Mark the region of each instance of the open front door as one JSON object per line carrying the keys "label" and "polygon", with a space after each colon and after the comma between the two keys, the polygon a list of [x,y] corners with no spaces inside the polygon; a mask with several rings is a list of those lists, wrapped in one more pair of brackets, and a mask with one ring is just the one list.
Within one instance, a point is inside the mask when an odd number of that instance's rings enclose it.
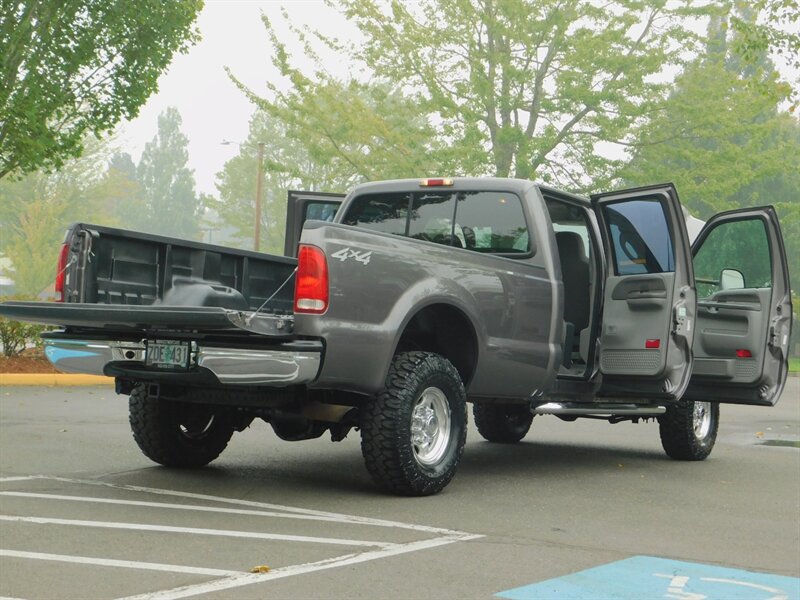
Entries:
{"label": "open front door", "polygon": [[599,219],[609,272],[605,283],[599,350],[599,368],[603,378],[597,395],[669,401],[679,399],[685,391],[691,370],[696,303],[689,240],[676,191],[671,184],[592,195],[592,202]]}
{"label": "open front door", "polygon": [[288,193],[287,215],[284,256],[296,257],[298,244],[305,220],[332,221],[346,194],[315,192],[293,191],[291,189]]}
{"label": "open front door", "polygon": [[774,405],[780,396],[788,372],[788,352],[792,315],[789,278],[784,247],[777,215],[772,206],[723,212],[713,217],[704,227],[693,246],[694,261],[698,298],[698,306],[694,369],[686,396],[693,400],[762,405]]}

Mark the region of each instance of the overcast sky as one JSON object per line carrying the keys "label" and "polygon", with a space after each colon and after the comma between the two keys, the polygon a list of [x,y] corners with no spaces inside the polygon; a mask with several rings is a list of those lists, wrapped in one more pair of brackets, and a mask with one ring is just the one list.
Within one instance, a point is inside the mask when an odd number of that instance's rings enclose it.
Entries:
{"label": "overcast sky", "polygon": [[[354,32],[344,19],[319,0],[298,0],[287,2],[252,0],[207,0],[197,23],[203,39],[184,55],[177,55],[169,69],[159,80],[159,91],[149,99],[136,119],[122,126],[119,137],[120,149],[133,155],[134,161],[138,161],[145,144],[155,136],[157,129],[157,117],[168,105],[177,107],[183,119],[183,130],[189,139],[189,166],[194,169],[198,190],[216,195],[215,175],[239,149],[234,145],[222,146],[222,140],[243,141],[246,137],[253,106],[229,79],[224,70],[225,65],[253,90],[265,95],[267,79],[278,81],[277,72],[272,68],[267,37],[261,18],[263,10],[280,32],[280,38],[291,45],[292,37],[280,15],[280,7],[285,6],[293,23],[305,23],[328,34],[343,35]],[[334,62],[329,68],[342,70],[341,75],[345,75],[346,67]]]}

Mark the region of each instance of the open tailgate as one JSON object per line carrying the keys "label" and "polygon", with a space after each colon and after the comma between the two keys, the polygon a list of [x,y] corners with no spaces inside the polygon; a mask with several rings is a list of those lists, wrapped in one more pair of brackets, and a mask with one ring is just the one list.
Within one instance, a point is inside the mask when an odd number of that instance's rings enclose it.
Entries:
{"label": "open tailgate", "polygon": [[16,320],[56,325],[84,330],[118,331],[128,333],[140,332],[144,335],[157,332],[173,331],[220,333],[226,330],[237,332],[245,331],[261,335],[282,337],[292,335],[294,315],[278,315],[253,311],[242,311],[216,307],[174,306],[162,305],[156,306],[9,301],[0,304],[0,315]]}

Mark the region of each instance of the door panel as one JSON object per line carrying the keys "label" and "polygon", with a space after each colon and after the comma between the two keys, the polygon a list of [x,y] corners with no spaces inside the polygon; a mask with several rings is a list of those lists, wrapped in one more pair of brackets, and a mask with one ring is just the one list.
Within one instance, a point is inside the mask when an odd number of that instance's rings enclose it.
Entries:
{"label": "door panel", "polygon": [[605,287],[600,342],[600,371],[603,377],[598,396],[631,396],[642,399],[675,400],[682,396],[689,379],[694,317],[696,308],[688,237],[676,192],[671,184],[591,196],[600,222],[609,269]]}
{"label": "door panel", "polygon": [[[785,255],[777,216],[771,207],[732,211],[715,216],[704,228],[693,247],[699,299],[694,370],[686,396],[691,399],[745,404],[772,405],[777,401],[784,385],[788,368],[788,341],[792,315]],[[734,270],[739,276],[730,276]],[[740,289],[727,289],[737,285]]]}
{"label": "door panel", "polygon": [[344,194],[333,193],[294,191],[289,190],[288,195],[284,256],[296,257],[298,244],[305,220],[318,220],[332,222],[335,215],[345,196]]}
{"label": "door panel", "polygon": [[[674,283],[674,273],[656,275],[636,275],[624,277],[609,277],[607,281],[611,302],[607,302],[603,317],[604,322],[600,368],[604,375],[634,375],[655,377],[663,372],[665,367],[664,340],[668,340],[670,327],[669,311]],[[646,348],[648,339],[651,345],[659,347]]]}
{"label": "door panel", "polygon": [[[695,344],[695,361],[692,382],[704,377],[713,377],[737,384],[752,384],[760,373],[766,339],[759,332],[765,331],[768,318],[771,289],[741,290],[717,293],[709,299],[698,301],[697,336]],[[737,351],[744,355],[737,358]]]}

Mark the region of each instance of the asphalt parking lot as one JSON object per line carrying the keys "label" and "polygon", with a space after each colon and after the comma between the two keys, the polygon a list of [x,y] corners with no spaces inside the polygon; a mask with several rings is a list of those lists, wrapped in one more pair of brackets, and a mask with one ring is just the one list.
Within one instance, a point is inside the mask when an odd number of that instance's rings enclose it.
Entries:
{"label": "asphalt parking lot", "polygon": [[[282,442],[260,421],[234,437],[226,452],[208,468],[192,471],[169,470],[152,464],[135,447],[127,423],[127,400],[106,387],[80,388],[7,387],[0,391],[0,597],[7,598],[467,598],[545,598],[800,598],[800,379],[792,377],[777,408],[723,406],[718,444],[708,461],[687,464],[669,460],[661,449],[656,425],[583,421],[568,424],[553,417],[537,417],[527,438],[518,446],[489,445],[471,428],[457,477],[441,494],[428,498],[397,498],[376,492],[362,463],[356,432],[337,445],[325,439],[296,443]],[[673,565],[696,563],[685,572]],[[261,565],[269,572],[250,573]]]}

